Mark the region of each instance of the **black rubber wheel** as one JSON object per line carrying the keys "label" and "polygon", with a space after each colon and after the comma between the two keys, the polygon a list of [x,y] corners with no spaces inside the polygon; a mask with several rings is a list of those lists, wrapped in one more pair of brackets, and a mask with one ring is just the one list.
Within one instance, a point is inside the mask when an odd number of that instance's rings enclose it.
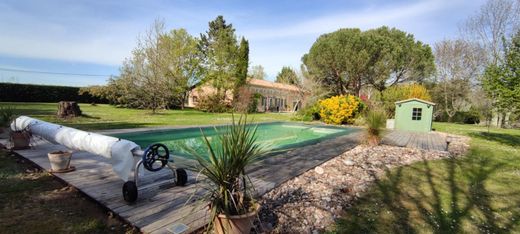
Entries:
{"label": "black rubber wheel", "polygon": [[179,169],[176,169],[177,178],[176,179],[176,185],[181,186],[182,186],[186,185],[188,178],[188,176],[186,170],[181,168],[177,168]]}
{"label": "black rubber wheel", "polygon": [[137,200],[138,194],[138,190],[135,182],[133,181],[128,181],[124,183],[122,190],[123,192],[123,196],[124,200],[128,203],[133,203]]}

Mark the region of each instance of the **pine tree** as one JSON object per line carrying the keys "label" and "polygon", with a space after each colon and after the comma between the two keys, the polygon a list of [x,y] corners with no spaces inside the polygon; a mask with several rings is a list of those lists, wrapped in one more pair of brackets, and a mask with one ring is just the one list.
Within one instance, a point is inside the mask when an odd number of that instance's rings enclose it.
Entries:
{"label": "pine tree", "polygon": [[288,84],[295,85],[299,84],[299,80],[297,75],[295,71],[289,67],[284,66],[280,72],[278,74],[276,78],[276,82]]}

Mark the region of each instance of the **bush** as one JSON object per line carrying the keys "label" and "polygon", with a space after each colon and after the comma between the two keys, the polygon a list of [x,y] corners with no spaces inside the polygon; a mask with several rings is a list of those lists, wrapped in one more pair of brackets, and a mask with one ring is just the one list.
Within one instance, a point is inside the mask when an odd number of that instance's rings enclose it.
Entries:
{"label": "bush", "polygon": [[[485,119],[485,116],[481,116],[481,114],[475,109],[472,108],[468,111],[462,111],[456,112],[452,118],[451,117],[451,122],[455,123],[474,124],[479,124],[480,122],[480,118]],[[435,119],[437,121],[444,122],[448,122],[449,118],[447,114],[445,112],[441,112]]]}
{"label": "bush", "polygon": [[0,128],[3,127],[8,127],[10,123],[13,119],[15,116],[15,110],[14,108],[9,106],[4,106],[6,107],[0,107]]}
{"label": "bush", "polygon": [[245,87],[241,87],[238,92],[236,98],[234,98],[233,102],[234,110],[240,113],[255,113],[259,110],[257,110],[258,102],[262,97],[262,95],[258,93],[254,93],[249,89]]}
{"label": "bush", "polygon": [[298,111],[294,120],[303,121],[307,121],[320,120],[320,116],[319,111],[320,113],[320,107],[319,102],[315,102],[313,103],[309,103],[299,110]]}
{"label": "bush", "polygon": [[431,101],[431,96],[425,86],[418,84],[406,84],[400,85],[392,86],[386,89],[382,93],[378,98],[382,104],[387,114],[392,117],[395,115],[395,102],[408,99],[414,98],[423,99],[421,100]]}
{"label": "bush", "polygon": [[334,124],[353,123],[354,119],[358,113],[362,110],[364,106],[360,99],[354,96],[350,95],[338,95],[340,96],[335,96],[325,99],[319,101],[319,106],[320,110],[319,114],[323,122],[330,124]]}
{"label": "bush", "polygon": [[382,129],[386,126],[386,122],[387,116],[384,110],[375,108],[369,111],[368,112],[366,116],[365,120],[367,127],[367,140],[368,144],[373,145],[378,145],[381,139],[381,137]]}
{"label": "bush", "polygon": [[0,102],[49,102],[70,101],[74,101],[82,103],[107,103],[106,99],[95,97],[87,93],[79,94],[80,87],[55,86],[41,85],[24,84],[4,83],[0,83]]}
{"label": "bush", "polygon": [[215,94],[211,94],[213,95],[209,95],[200,97],[199,102],[197,105],[197,109],[201,110],[201,111],[217,113],[222,113],[231,111],[232,107],[229,103],[225,101],[225,98],[221,95]]}

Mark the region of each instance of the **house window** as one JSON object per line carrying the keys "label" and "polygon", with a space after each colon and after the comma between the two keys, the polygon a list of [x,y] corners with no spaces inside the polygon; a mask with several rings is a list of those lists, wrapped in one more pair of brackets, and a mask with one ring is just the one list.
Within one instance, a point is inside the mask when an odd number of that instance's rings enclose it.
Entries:
{"label": "house window", "polygon": [[421,120],[422,114],[422,108],[413,108],[412,113],[412,120]]}

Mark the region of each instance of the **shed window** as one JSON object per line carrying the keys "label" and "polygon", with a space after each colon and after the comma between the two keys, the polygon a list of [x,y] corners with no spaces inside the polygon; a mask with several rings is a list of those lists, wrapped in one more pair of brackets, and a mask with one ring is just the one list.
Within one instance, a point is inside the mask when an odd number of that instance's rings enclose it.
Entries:
{"label": "shed window", "polygon": [[422,114],[422,108],[413,108],[412,113],[412,120],[421,120]]}

